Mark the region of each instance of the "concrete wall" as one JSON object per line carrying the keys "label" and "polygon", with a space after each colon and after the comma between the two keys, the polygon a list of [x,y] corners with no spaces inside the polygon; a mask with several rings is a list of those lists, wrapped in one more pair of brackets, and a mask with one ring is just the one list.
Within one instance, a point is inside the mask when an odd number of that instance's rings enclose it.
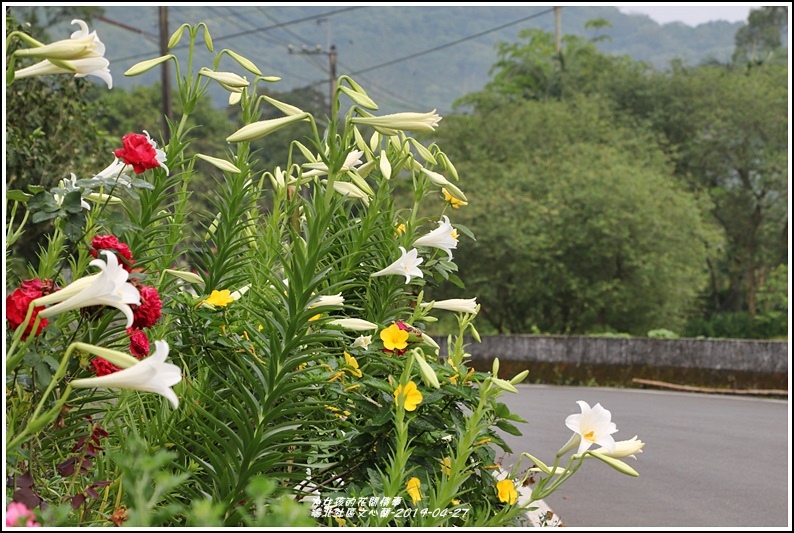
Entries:
{"label": "concrete wall", "polygon": [[[717,339],[681,339],[615,338],[575,336],[502,335],[498,336],[483,336],[480,344],[468,338],[466,350],[475,359],[491,359],[498,356],[500,360],[580,364],[639,365],[773,373],[788,373],[788,343],[784,341],[772,341]],[[433,337],[440,346],[442,355],[446,355],[446,338]]]}

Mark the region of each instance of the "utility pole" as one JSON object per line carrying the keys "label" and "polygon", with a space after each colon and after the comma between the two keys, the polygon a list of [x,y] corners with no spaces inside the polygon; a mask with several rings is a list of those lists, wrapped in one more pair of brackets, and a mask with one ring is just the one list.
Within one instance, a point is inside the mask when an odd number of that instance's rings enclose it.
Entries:
{"label": "utility pole", "polygon": [[[167,122],[172,118],[171,97],[171,89],[169,63],[164,61],[161,66],[162,104],[163,123],[162,126],[164,144],[168,144],[170,140],[170,130]],[[168,42],[169,38],[168,27],[168,6],[159,6],[159,26],[160,56],[168,55]]]}
{"label": "utility pole", "polygon": [[[330,87],[329,98],[329,105],[332,110],[333,106],[333,100],[336,88],[336,83],[337,79],[336,72],[336,64],[337,54],[335,45],[330,45],[329,54]],[[330,112],[329,115],[330,118]]]}
{"label": "utility pole", "polygon": [[561,6],[554,6],[555,26],[555,33],[556,53],[559,54],[561,49]]}
{"label": "utility pole", "polygon": [[329,119],[333,105],[333,100],[336,87],[336,73],[337,53],[335,45],[331,44],[328,50],[329,51],[323,50],[322,46],[318,44],[313,50],[304,45],[300,51],[296,51],[292,45],[288,45],[288,51],[290,54],[297,53],[305,55],[317,55],[322,54],[328,56],[329,60]]}

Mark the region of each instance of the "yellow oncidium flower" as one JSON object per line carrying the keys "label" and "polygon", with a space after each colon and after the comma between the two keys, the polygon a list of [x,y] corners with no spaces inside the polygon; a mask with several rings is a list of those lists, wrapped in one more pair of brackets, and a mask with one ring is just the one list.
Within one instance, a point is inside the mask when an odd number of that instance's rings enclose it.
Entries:
{"label": "yellow oncidium flower", "polygon": [[496,485],[499,501],[504,503],[508,503],[508,505],[513,505],[517,501],[518,495],[514,484],[510,479],[505,479],[498,482]]}
{"label": "yellow oncidium flower", "polygon": [[460,505],[460,500],[455,499],[451,500],[451,502],[453,505]]}
{"label": "yellow oncidium flower", "polygon": [[447,188],[442,188],[442,192],[444,196],[445,201],[448,202],[453,209],[458,209],[459,207],[468,205],[468,202],[463,201],[456,198],[451,195],[446,189]]}
{"label": "yellow oncidium flower", "polygon": [[411,380],[404,388],[400,384],[394,392],[395,401],[399,403],[401,397],[403,408],[407,411],[414,411],[418,405],[422,402],[423,396],[418,390],[416,384]]}
{"label": "yellow oncidium flower", "polygon": [[409,336],[408,332],[399,328],[396,323],[380,331],[380,338],[384,344],[384,348],[388,350],[401,350],[407,348],[407,340]]}
{"label": "yellow oncidium flower", "polygon": [[421,482],[418,477],[413,477],[407,481],[406,485],[406,489],[414,504],[415,504],[422,499],[420,489]]}
{"label": "yellow oncidium flower", "polygon": [[329,383],[334,381],[337,379],[341,378],[344,374],[343,370],[335,373],[328,379]]}
{"label": "yellow oncidium flower", "polygon": [[359,365],[356,359],[348,353],[344,351],[345,363],[346,366],[345,371],[349,371],[351,375],[358,377],[362,377],[362,372],[359,368]]}
{"label": "yellow oncidium flower", "polygon": [[449,476],[451,471],[451,458],[448,456],[441,461],[441,467],[442,471],[445,475]]}
{"label": "yellow oncidium flower", "polygon": [[231,291],[227,289],[219,291],[217,290],[213,290],[210,296],[201,302],[203,304],[208,304],[212,306],[219,307],[225,307],[230,303],[234,301],[234,299],[231,295]]}
{"label": "yellow oncidium flower", "polygon": [[406,228],[405,224],[401,223],[397,225],[395,230],[394,235],[396,237],[405,233],[406,229]]}

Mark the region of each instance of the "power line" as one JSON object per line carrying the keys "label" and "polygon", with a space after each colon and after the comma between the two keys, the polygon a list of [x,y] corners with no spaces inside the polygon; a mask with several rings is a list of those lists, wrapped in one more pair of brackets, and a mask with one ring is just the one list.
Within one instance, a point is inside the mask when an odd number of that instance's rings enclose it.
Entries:
{"label": "power line", "polygon": [[[334,15],[362,8],[367,6],[354,6],[319,14],[300,18],[274,25],[244,31],[215,38],[213,38],[213,43],[258,32],[265,32],[271,30],[280,28],[291,25]],[[118,62],[149,56],[149,53],[140,53],[134,55],[112,60]],[[187,48],[188,44],[176,45],[172,50]]]}
{"label": "power line", "polygon": [[536,13],[527,17],[522,18],[479,33],[460,39],[420,52],[416,53],[357,71],[349,74],[352,76],[360,74],[388,66],[417,57],[438,51],[482,36],[531,19],[553,12],[555,8],[551,8],[540,12]]}

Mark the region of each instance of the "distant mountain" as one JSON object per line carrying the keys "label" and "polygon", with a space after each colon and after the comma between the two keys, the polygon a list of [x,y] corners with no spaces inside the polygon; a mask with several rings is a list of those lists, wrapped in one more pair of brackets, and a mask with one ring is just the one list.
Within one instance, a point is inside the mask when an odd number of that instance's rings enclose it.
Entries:
{"label": "distant mountain", "polygon": [[[532,27],[554,32],[555,22],[552,7],[520,5],[482,6],[348,6],[331,4],[310,6],[231,5],[167,7],[169,33],[182,23],[207,23],[217,52],[227,47],[254,61],[265,74],[283,77],[273,88],[282,91],[304,86],[329,87],[329,45],[337,47],[336,75],[349,74],[362,85],[381,107],[380,112],[438,109],[442,114],[449,111],[455,98],[482,88],[490,80],[489,71],[496,59],[496,42],[516,42],[519,30]],[[603,51],[648,62],[657,69],[665,69],[673,58],[679,58],[686,64],[695,65],[706,60],[728,61],[733,51],[734,35],[743,23],[713,22],[693,27],[678,23],[660,25],[645,15],[621,13],[616,7],[565,7],[561,9],[561,32],[594,37],[596,30],[585,30],[586,21],[603,17],[612,26],[598,31],[612,39],[597,44]],[[158,33],[158,6],[143,5],[138,7],[104,6],[104,16],[92,23],[105,45],[116,87],[155,83],[160,80],[159,68],[135,78],[125,78],[122,73],[138,61],[159,56]],[[226,105],[227,93],[213,83],[213,100],[218,107]],[[63,24],[50,30],[54,38],[65,38],[74,28]],[[208,65],[210,55],[202,44],[194,65]],[[245,72],[226,56],[219,68]],[[184,46],[175,50],[183,70],[188,65]]]}

